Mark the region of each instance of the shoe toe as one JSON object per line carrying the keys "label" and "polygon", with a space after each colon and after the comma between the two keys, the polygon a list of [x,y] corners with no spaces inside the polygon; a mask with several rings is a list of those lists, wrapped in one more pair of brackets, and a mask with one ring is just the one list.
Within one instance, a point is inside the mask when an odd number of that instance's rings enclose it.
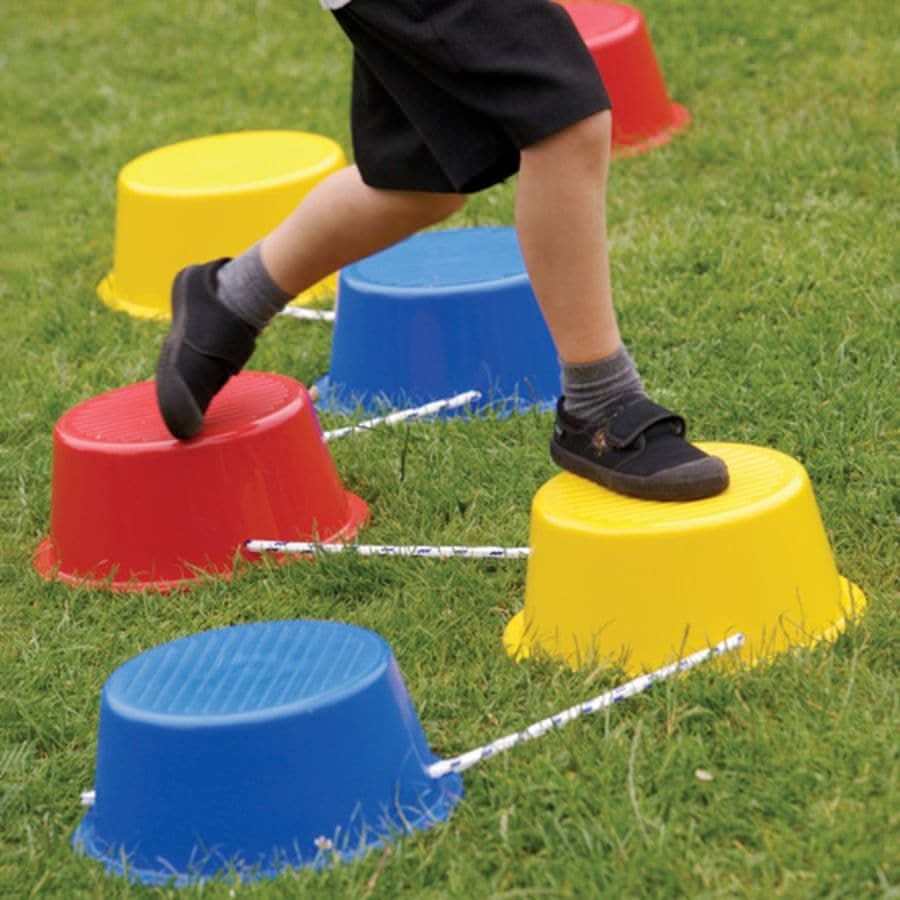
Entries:
{"label": "shoe toe", "polygon": [[191,392],[177,372],[165,370],[156,374],[156,391],[158,408],[165,424],[171,434],[180,441],[188,440],[196,435],[203,426],[204,415]]}
{"label": "shoe toe", "polygon": [[727,467],[719,457],[706,456],[662,470],[652,477],[652,481],[671,499],[700,499],[713,496],[724,491],[729,486],[729,475]]}

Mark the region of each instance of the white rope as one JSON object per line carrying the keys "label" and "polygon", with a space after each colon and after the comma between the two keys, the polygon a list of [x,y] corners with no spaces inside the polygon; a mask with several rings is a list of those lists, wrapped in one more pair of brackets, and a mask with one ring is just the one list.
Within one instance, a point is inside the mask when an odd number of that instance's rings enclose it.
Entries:
{"label": "white rope", "polygon": [[366,420],[357,424],[328,431],[323,434],[326,442],[359,432],[365,432],[382,425],[392,425],[434,414],[443,410],[457,408],[480,399],[482,393],[472,389],[449,398],[430,402],[419,407],[402,410],[385,416]]}
{"label": "white rope", "polygon": [[335,320],[336,312],[328,310],[319,310],[300,307],[287,306],[279,314],[302,320],[311,321],[319,321],[333,323]]}
{"label": "white rope", "polygon": [[371,545],[347,543],[326,543],[293,541],[261,540],[251,539],[244,544],[246,551],[257,553],[269,552],[306,555],[319,553],[332,554],[347,552],[355,555],[384,557],[393,556],[439,559],[459,558],[472,559],[525,559],[532,553],[531,548],[525,547],[431,545]]}
{"label": "white rope", "polygon": [[520,744],[540,737],[551,730],[560,728],[579,717],[597,712],[644,691],[656,683],[701,664],[715,657],[739,648],[744,643],[744,635],[739,633],[710,648],[699,651],[679,661],[642,676],[555,715],[534,723],[523,730],[502,737],[492,742],[449,759],[437,762],[428,767],[427,772],[433,778],[439,778],[447,774],[461,772],[483,761]]}
{"label": "white rope", "polygon": [[[642,676],[555,715],[534,723],[521,731],[500,738],[490,743],[452,758],[434,763],[426,769],[429,776],[436,779],[451,773],[459,773],[506,750],[542,736],[551,730],[560,728],[579,717],[591,714],[647,690],[654,684],[699,665],[725,653],[734,651],[744,644],[744,635],[739,633],[710,648],[699,651],[679,661]],[[80,801],[83,806],[90,807],[96,802],[96,790],[90,790],[80,793]]]}

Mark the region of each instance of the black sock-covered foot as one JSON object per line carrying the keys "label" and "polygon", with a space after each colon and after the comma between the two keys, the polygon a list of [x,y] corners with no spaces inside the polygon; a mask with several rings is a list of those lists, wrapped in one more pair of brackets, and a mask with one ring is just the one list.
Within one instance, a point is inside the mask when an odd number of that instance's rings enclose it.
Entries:
{"label": "black sock-covered foot", "polygon": [[682,417],[654,403],[641,394],[622,397],[622,403],[605,418],[594,422],[584,422],[565,412],[562,397],[557,405],[557,418],[550,446],[551,456],[561,467],[619,493],[644,499],[685,501],[709,497],[724,491],[729,483],[728,469],[721,459],[710,456],[685,440],[686,425]]}
{"label": "black sock-covered foot", "polygon": [[161,415],[171,434],[181,440],[188,440],[200,431],[208,405],[230,377],[241,369],[253,353],[257,331],[221,304],[216,297],[216,272],[228,260],[222,259],[202,265],[190,266],[177,274],[172,289],[172,325],[161,349],[156,370],[156,394]]}

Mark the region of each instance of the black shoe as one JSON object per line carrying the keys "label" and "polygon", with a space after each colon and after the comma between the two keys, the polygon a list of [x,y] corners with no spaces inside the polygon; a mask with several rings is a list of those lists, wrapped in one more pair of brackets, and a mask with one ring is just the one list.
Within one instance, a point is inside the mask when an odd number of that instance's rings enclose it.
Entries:
{"label": "black shoe", "polygon": [[619,493],[644,499],[685,501],[709,497],[724,491],[730,482],[727,467],[721,459],[706,454],[685,440],[686,425],[683,418],[642,396],[632,395],[606,419],[589,423],[577,419],[564,410],[562,397],[557,404],[557,417],[550,446],[551,456],[561,467]]}
{"label": "black shoe", "polygon": [[201,429],[205,413],[212,399],[232,376],[240,370],[253,353],[257,331],[221,304],[216,297],[216,272],[229,260],[222,259],[202,265],[191,266],[179,272],[174,280],[171,297],[172,313],[171,329],[162,346],[156,369],[156,392],[159,409],[166,426],[173,436],[181,440],[190,439]]}

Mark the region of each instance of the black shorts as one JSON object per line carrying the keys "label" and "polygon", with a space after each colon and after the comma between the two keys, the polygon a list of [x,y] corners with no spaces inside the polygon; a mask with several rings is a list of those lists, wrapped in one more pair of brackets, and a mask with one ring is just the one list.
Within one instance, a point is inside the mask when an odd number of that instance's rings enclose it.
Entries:
{"label": "black shorts", "polygon": [[518,171],[520,150],[610,106],[598,69],[565,9],[550,0],[354,0],[333,14],[354,45],[352,124],[355,161],[365,182],[375,188],[467,193],[493,185]]}

